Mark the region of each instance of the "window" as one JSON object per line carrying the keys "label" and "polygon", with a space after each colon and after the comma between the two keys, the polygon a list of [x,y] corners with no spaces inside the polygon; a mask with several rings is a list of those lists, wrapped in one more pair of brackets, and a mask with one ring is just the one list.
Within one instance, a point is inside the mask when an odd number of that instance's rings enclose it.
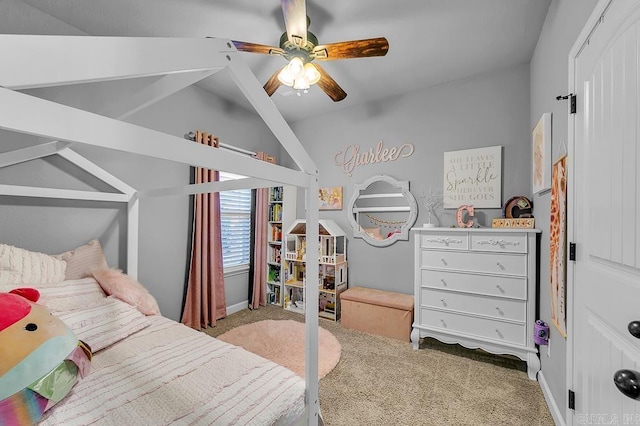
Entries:
{"label": "window", "polygon": [[[230,268],[245,267],[249,265],[250,257],[251,217],[251,198],[252,194],[250,189],[244,189],[240,190],[220,191],[221,228],[222,232],[223,266],[228,273]],[[244,177],[225,172],[220,172],[220,182]]]}

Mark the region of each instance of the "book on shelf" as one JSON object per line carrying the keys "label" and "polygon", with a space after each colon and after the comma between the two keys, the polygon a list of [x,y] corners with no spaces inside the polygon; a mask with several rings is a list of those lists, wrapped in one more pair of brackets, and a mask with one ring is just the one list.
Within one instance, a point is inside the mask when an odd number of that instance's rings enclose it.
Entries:
{"label": "book on shelf", "polygon": [[273,202],[281,202],[283,199],[283,187],[272,187],[271,190],[270,197],[270,201]]}
{"label": "book on shelf", "polygon": [[280,282],[280,267],[276,265],[269,265],[268,275],[267,279],[271,282],[278,283]]}
{"label": "book on shelf", "polygon": [[271,237],[270,241],[275,242],[281,242],[282,240],[282,228],[281,224],[275,224],[271,226]]}
{"label": "book on shelf", "polygon": [[272,204],[270,205],[269,206],[269,221],[274,222],[281,222],[282,220],[282,208],[283,210],[282,204]]}
{"label": "book on shelf", "polygon": [[268,261],[272,263],[280,263],[281,261],[281,247],[277,246],[271,246],[269,250],[269,257]]}
{"label": "book on shelf", "polygon": [[280,304],[280,287],[278,286],[269,286],[269,290],[267,294],[267,302],[273,304]]}

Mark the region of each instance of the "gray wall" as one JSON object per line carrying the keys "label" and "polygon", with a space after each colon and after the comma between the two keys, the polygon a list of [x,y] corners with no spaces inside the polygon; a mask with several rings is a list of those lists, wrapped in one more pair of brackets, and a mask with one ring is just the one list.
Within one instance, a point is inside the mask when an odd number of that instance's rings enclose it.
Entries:
{"label": "gray wall", "polygon": [[[561,153],[561,142],[568,143],[568,118],[566,101],[555,101],[555,96],[568,94],[568,58],[569,52],[598,0],[553,0],[550,6],[547,17],[530,65],[531,83],[531,105],[530,128],[533,128],[543,113],[552,112],[552,149],[554,161]],[[566,340],[554,327],[550,326],[551,351],[548,357],[546,348],[542,348],[541,359],[543,374],[555,401],[564,418],[567,391],[566,384]],[[540,263],[540,318],[551,325],[549,270],[549,235],[550,191],[535,196],[533,200],[537,227],[543,230],[541,238]]]}
{"label": "gray wall", "polygon": [[[529,66],[524,65],[387,99],[382,102],[348,109],[336,113],[293,123],[292,128],[319,167],[320,186],[343,186],[345,206],[353,193],[353,186],[375,175],[385,174],[400,180],[409,180],[411,193],[416,197],[420,208],[416,226],[428,221],[426,211],[421,205],[421,198],[428,189],[441,190],[443,183],[443,152],[496,145],[503,145],[503,201],[514,195],[530,195],[529,92]],[[348,234],[349,286],[363,286],[413,294],[413,241],[400,241],[388,247],[376,248],[354,237],[348,222],[346,211],[320,211],[320,217],[335,220]],[[351,177],[335,164],[334,156],[348,145],[358,144],[363,152],[375,146],[380,140],[388,147],[411,143],[416,147],[413,156],[391,162],[356,167]],[[486,209],[477,213],[482,225],[490,226],[491,218],[500,216],[501,209]],[[455,210],[448,210],[441,216],[444,227],[455,223]],[[298,211],[305,209],[300,200]]]}

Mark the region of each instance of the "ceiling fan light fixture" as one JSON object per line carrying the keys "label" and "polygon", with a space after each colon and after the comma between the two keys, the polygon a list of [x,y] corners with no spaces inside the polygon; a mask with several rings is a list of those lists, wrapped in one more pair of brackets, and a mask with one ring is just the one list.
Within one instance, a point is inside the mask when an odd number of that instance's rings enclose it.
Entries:
{"label": "ceiling fan light fixture", "polygon": [[293,84],[293,88],[297,90],[305,90],[309,89],[310,85],[310,84],[303,75],[303,77],[301,78],[297,78]]}
{"label": "ceiling fan light fixture", "polygon": [[309,85],[312,85],[318,83],[318,82],[321,78],[321,74],[320,73],[314,65],[310,63],[306,63],[304,66],[304,76]]}
{"label": "ceiling fan light fixture", "polygon": [[301,57],[293,57],[290,61],[280,72],[278,75],[278,79],[282,84],[293,88],[299,91],[307,91],[311,85],[316,84],[321,78],[320,73],[315,66],[309,63],[305,64]]}
{"label": "ceiling fan light fixture", "polygon": [[289,65],[285,65],[282,69],[278,75],[278,79],[282,84],[290,87],[293,86],[295,80],[289,69]]}
{"label": "ceiling fan light fixture", "polygon": [[303,60],[299,57],[293,57],[290,61],[288,65],[288,68],[291,75],[296,79],[303,77],[305,72],[305,68]]}

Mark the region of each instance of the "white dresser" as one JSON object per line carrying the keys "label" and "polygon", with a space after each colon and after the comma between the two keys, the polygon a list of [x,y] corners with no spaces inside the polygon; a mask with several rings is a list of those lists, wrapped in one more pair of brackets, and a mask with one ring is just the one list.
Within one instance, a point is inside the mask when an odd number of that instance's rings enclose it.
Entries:
{"label": "white dresser", "polygon": [[537,281],[536,248],[538,229],[456,228],[413,228],[412,232],[415,239],[415,305],[413,330],[411,336],[413,348],[417,350],[420,337],[432,337],[446,343],[457,343],[468,348],[480,348],[490,353],[514,355],[527,362],[529,379],[535,380],[540,367],[538,352],[533,340],[536,307]]}

